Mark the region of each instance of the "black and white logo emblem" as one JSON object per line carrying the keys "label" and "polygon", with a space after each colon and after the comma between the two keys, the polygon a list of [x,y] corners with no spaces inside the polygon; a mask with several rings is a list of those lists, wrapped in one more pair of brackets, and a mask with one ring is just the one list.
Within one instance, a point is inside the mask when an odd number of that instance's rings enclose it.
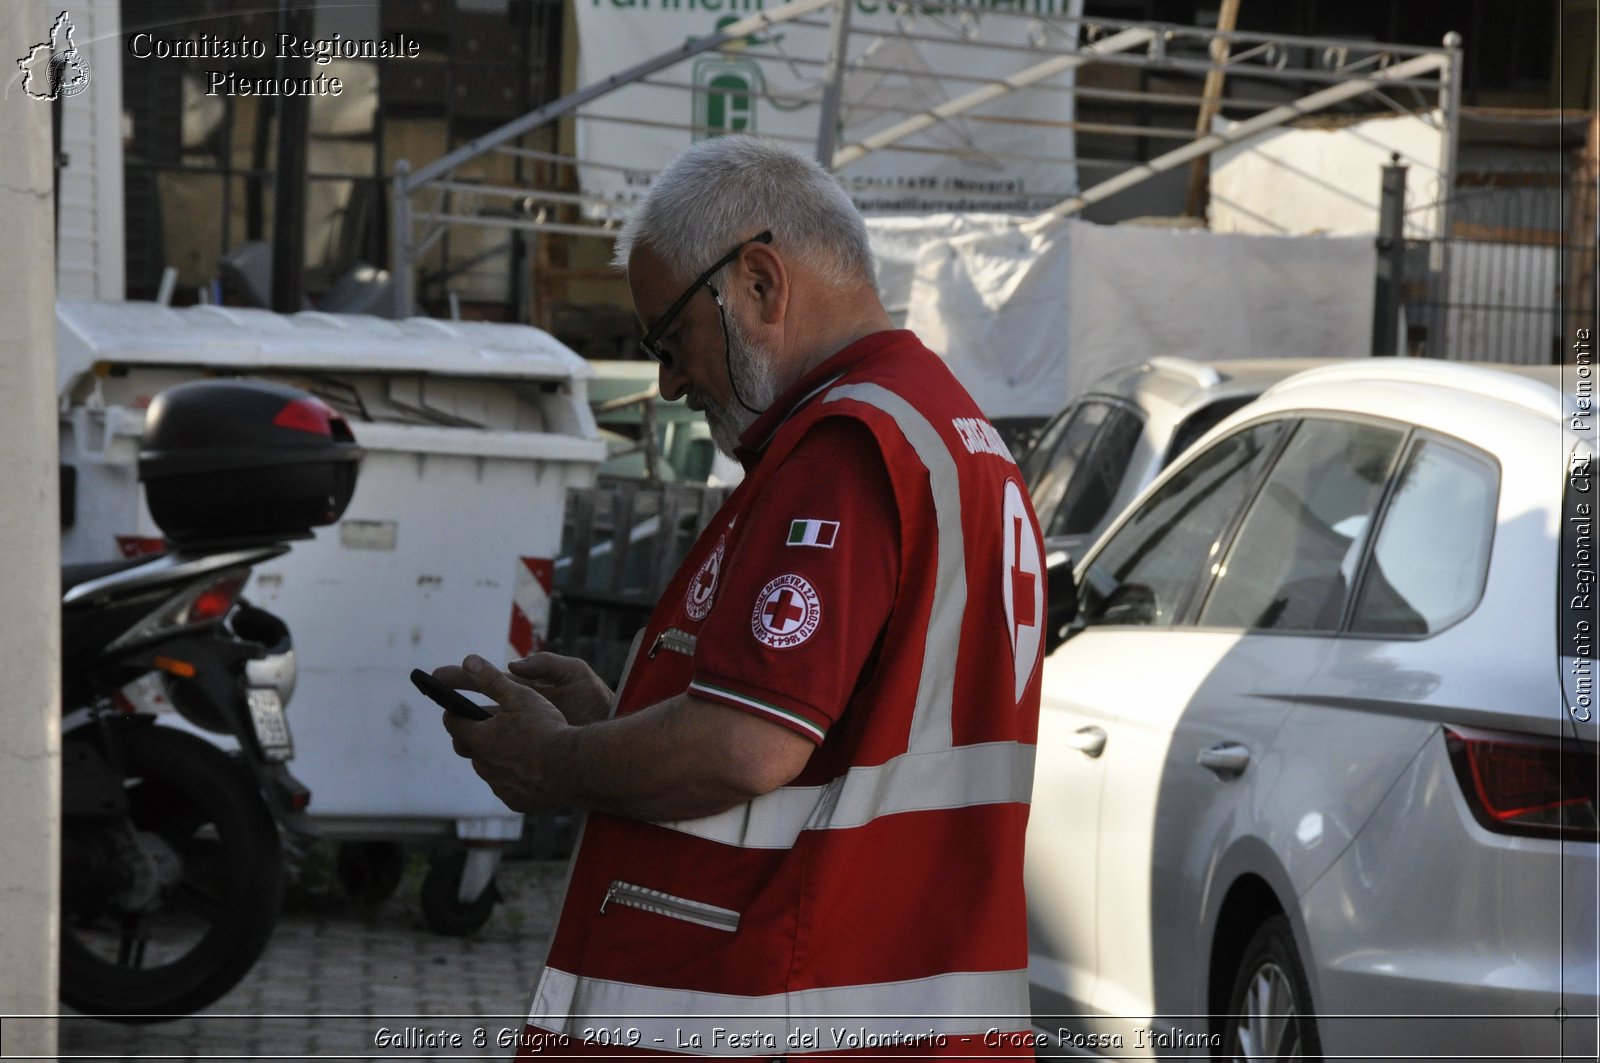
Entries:
{"label": "black and white logo emblem", "polygon": [[22,90],[32,100],[49,102],[78,95],[89,87],[90,67],[86,57],[77,49],[74,39],[75,29],[68,11],[62,11],[52,24],[49,39],[32,47],[27,55],[17,60],[16,64],[22,75]]}

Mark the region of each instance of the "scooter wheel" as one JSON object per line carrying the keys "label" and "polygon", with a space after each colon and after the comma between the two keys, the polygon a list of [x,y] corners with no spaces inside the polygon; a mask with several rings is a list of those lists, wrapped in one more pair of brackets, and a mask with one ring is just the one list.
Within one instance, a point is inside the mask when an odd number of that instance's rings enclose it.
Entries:
{"label": "scooter wheel", "polygon": [[246,975],[266,947],[282,902],[284,870],[278,833],[264,800],[246,771],[230,757],[193,735],[160,726],[117,728],[112,763],[121,762],[129,822],[68,818],[64,833],[116,853],[115,889],[63,907],[60,946],[60,993],[63,1003],[85,1013],[126,1022],[153,1022],[189,1014],[221,998]]}

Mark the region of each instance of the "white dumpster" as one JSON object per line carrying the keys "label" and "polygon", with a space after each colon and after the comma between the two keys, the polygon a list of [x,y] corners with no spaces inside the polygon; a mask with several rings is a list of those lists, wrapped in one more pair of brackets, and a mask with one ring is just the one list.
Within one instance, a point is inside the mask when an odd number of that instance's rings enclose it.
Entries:
{"label": "white dumpster", "polygon": [[523,825],[451,749],[437,708],[408,683],[409,669],[456,661],[469,652],[519,657],[541,643],[567,488],[589,486],[605,451],[587,402],[588,363],[546,333],[528,326],[303,313],[283,316],[260,310],[65,301],[57,304],[63,463],[75,470],[73,520],[62,536],[63,561],[103,560],[160,538],[135,479],[137,442],[149,398],[171,384],[205,375],[246,375],[282,381],[315,393],[345,414],[366,454],[354,498],[340,523],[257,570],[245,594],[287,621],[298,653],[299,681],[289,713],[295,740],[294,772],[312,789],[311,815],[328,837],[372,840],[448,834],[469,844],[459,893],[474,900],[494,870],[494,843],[517,839]]}

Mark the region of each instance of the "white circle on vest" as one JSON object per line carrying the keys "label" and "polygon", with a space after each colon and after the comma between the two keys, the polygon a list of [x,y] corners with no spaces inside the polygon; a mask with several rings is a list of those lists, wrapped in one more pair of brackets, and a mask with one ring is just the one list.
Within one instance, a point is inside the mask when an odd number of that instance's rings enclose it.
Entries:
{"label": "white circle on vest", "polygon": [[1005,616],[1012,646],[1015,673],[1014,700],[1020,703],[1039,658],[1044,626],[1044,572],[1039,542],[1034,533],[1025,498],[1016,480],[1007,480],[1004,491],[1003,508],[1004,547],[1001,580]]}
{"label": "white circle on vest", "polygon": [[780,576],[767,583],[758,595],[751,619],[752,632],[758,641],[771,648],[786,649],[802,644],[814,634],[820,621],[821,611],[820,597],[812,585],[802,576],[793,573]]}

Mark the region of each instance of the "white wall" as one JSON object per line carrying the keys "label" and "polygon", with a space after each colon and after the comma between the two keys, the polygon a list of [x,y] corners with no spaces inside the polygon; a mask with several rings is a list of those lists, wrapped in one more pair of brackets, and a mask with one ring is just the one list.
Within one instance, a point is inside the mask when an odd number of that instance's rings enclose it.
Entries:
{"label": "white wall", "polygon": [[[1382,171],[1396,151],[1407,168],[1406,237],[1423,240],[1437,235],[1442,138],[1437,111],[1425,116],[1391,115],[1335,127],[1281,128],[1214,154],[1211,165],[1209,219],[1213,231],[1227,233],[1356,235],[1377,233]],[[1219,131],[1232,123],[1219,119]]]}
{"label": "white wall", "polygon": [[[0,626],[0,665],[5,671],[5,693],[0,713],[0,927],[0,1015],[49,1016],[56,1012],[59,830],[59,619],[53,256],[49,104],[26,98],[14,66],[0,74],[0,244],[7,263],[0,271],[0,449],[0,597],[8,617]],[[0,57],[9,63],[47,37],[55,11],[37,0],[0,3]],[[55,1020],[7,1018],[0,1034],[6,1056],[53,1056],[57,1045]]]}

